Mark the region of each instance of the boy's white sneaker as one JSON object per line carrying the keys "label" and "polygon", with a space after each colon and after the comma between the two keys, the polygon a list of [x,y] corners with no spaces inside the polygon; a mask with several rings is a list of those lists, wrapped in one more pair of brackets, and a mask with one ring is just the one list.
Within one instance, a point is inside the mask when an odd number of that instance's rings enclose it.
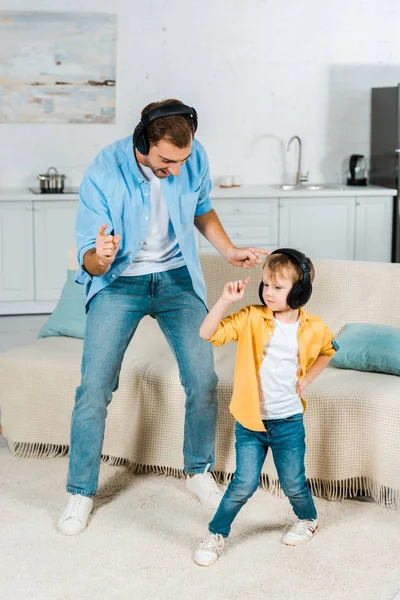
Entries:
{"label": "boy's white sneaker", "polygon": [[186,482],[187,489],[195,495],[203,505],[209,508],[217,509],[222,498],[223,494],[217,485],[209,470],[209,465],[208,465],[203,473],[196,474],[193,476],[187,475]]}
{"label": "boy's white sneaker", "polygon": [[77,535],[84,531],[87,525],[88,518],[93,508],[93,498],[81,495],[71,495],[67,505],[58,522],[58,530],[64,535],[72,536]]}
{"label": "boy's white sneaker", "polygon": [[209,566],[213,564],[217,561],[219,557],[222,553],[224,546],[224,540],[221,534],[213,534],[209,532],[207,537],[200,542],[194,554],[194,559],[197,564],[201,566]]}
{"label": "boy's white sneaker", "polygon": [[282,539],[282,542],[285,544],[294,546],[299,544],[303,544],[311,540],[317,532],[318,528],[318,524],[317,519],[313,519],[309,520],[298,520],[292,524],[290,528],[285,534]]}

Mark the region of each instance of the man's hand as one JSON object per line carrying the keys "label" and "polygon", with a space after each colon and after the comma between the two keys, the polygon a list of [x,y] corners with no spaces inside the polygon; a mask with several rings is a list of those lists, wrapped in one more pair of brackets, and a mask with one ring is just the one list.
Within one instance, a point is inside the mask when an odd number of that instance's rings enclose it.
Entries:
{"label": "man's hand", "polygon": [[230,282],[225,285],[221,298],[225,301],[231,303],[242,299],[244,295],[245,289],[251,277],[248,277],[244,280]]}
{"label": "man's hand", "polygon": [[106,223],[100,227],[96,239],[96,253],[100,267],[110,266],[114,261],[116,255],[118,251],[121,238],[121,236],[119,235],[112,236],[105,233],[107,227]]}
{"label": "man's hand", "polygon": [[253,247],[249,247],[241,248],[233,247],[230,252],[228,256],[228,261],[235,266],[247,268],[249,269],[254,267],[262,262],[260,255],[268,256],[271,252],[267,250],[259,248]]}

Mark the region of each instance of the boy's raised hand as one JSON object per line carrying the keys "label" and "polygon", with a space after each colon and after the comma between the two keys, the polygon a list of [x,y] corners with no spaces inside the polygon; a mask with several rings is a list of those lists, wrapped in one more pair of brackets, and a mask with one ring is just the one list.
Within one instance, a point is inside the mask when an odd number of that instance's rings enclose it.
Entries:
{"label": "boy's raised hand", "polygon": [[230,302],[234,302],[240,300],[244,297],[244,293],[247,285],[251,277],[247,277],[245,280],[241,280],[235,281],[230,282],[225,285],[221,298],[226,301]]}

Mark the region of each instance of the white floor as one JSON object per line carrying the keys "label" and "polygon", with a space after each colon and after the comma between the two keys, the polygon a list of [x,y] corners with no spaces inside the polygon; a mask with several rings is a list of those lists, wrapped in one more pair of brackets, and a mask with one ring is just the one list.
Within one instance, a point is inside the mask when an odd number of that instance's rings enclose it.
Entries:
{"label": "white floor", "polygon": [[[47,319],[49,315],[29,315],[25,316],[0,316],[0,353],[15,347],[33,342],[36,338],[40,329]],[[392,600],[400,600],[400,590],[396,595],[392,597]],[[5,439],[0,436],[0,446],[6,445]]]}
{"label": "white floor", "polygon": [[35,340],[42,326],[48,318],[48,315],[26,315],[22,316],[0,316],[0,353],[11,348],[29,343]]}

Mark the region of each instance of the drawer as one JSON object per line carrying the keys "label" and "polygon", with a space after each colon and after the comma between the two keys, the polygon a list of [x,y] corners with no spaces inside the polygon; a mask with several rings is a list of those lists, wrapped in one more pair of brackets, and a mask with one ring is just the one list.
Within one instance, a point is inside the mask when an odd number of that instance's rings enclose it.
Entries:
{"label": "drawer", "polygon": [[[256,247],[261,248],[272,251],[278,248],[278,244],[277,241],[270,243],[265,243],[265,241],[259,240],[253,241],[241,239],[242,240],[231,240],[236,247]],[[199,248],[199,252],[213,252],[218,253],[218,252],[213,245],[209,243],[206,239],[202,237],[200,241]]]}
{"label": "drawer", "polygon": [[225,230],[227,234],[233,242],[244,240],[254,245],[258,241],[262,241],[264,244],[274,242],[278,239],[278,222],[269,222],[267,221],[261,225],[233,224],[229,222],[224,225]]}
{"label": "drawer", "polygon": [[254,220],[260,216],[278,220],[278,200],[268,200],[224,199],[214,199],[212,202],[213,207],[218,215],[221,217],[221,221],[226,220],[225,218],[243,220]]}
{"label": "drawer", "polygon": [[[255,246],[268,249],[277,247],[278,233],[276,225],[272,226],[260,227],[230,226],[226,226],[225,230],[231,241],[236,246]],[[208,248],[212,246],[204,236],[200,235],[199,244],[200,249]]]}

